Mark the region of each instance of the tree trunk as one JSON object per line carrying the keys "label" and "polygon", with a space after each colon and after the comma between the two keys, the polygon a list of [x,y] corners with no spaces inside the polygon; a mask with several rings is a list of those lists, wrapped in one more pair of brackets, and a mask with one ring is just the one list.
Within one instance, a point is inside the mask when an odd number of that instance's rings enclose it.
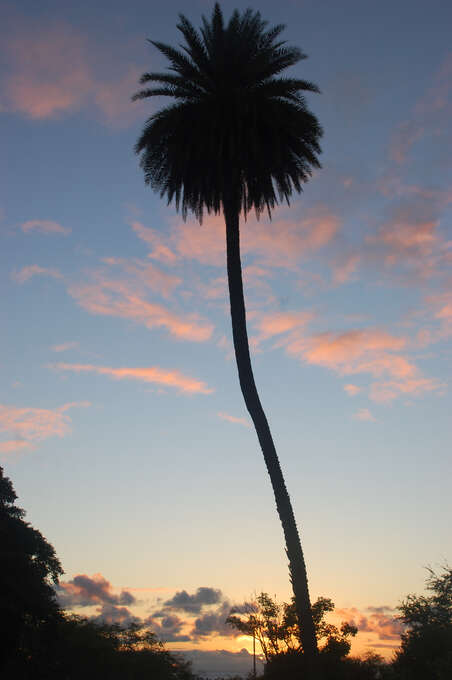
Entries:
{"label": "tree trunk", "polygon": [[291,503],[266,417],[260,402],[252,370],[247,332],[240,253],[239,212],[232,203],[223,205],[226,225],[227,251],[227,268],[234,347],[241,389],[247,409],[253,421],[271,482],[278,511],[285,537],[286,552],[289,562],[289,571],[294,594],[303,650],[308,666],[313,670],[318,653],[317,643],[310,602],[305,562]]}

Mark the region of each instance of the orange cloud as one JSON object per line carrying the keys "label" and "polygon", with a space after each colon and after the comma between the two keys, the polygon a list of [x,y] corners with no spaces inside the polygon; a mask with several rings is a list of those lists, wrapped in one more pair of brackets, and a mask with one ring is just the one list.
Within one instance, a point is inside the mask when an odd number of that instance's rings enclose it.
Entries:
{"label": "orange cloud", "polygon": [[97,366],[86,364],[79,364],[57,363],[49,366],[61,371],[70,371],[78,373],[89,372],[107,376],[117,380],[128,379],[140,381],[146,383],[152,383],[176,388],[183,393],[196,393],[209,394],[214,391],[203,382],[185,375],[175,370],[171,371],[155,367],[129,368],[131,367],[116,368]]}
{"label": "orange cloud", "polygon": [[34,276],[38,275],[42,275],[49,276],[56,279],[61,279],[62,275],[59,271],[55,269],[45,268],[38,265],[31,265],[23,267],[20,271],[11,273],[11,278],[16,282],[21,284],[25,282]]}
{"label": "orange cloud", "polygon": [[137,288],[124,281],[106,279],[98,273],[96,283],[75,285],[71,286],[68,291],[81,307],[94,314],[119,317],[129,319],[144,325],[148,328],[165,328],[176,338],[200,342],[208,340],[212,335],[213,325],[201,319],[195,314],[179,316],[159,304],[149,302],[136,292]]}
{"label": "orange cloud", "polygon": [[12,433],[14,438],[0,443],[0,453],[10,453],[27,449],[30,450],[35,448],[35,443],[54,436],[63,437],[70,432],[71,419],[65,412],[74,407],[88,407],[90,402],[74,402],[65,404],[55,409],[48,409],[8,406],[0,403],[0,433]]}
{"label": "orange cloud", "polygon": [[24,233],[29,233],[33,231],[37,231],[41,233],[48,234],[60,234],[67,235],[71,233],[71,229],[67,227],[64,227],[58,223],[50,220],[30,220],[22,223],[21,228]]}
{"label": "orange cloud", "polygon": [[218,417],[224,420],[235,424],[239,424],[248,427],[250,427],[250,423],[248,419],[239,417],[236,417],[224,412],[218,412]]}

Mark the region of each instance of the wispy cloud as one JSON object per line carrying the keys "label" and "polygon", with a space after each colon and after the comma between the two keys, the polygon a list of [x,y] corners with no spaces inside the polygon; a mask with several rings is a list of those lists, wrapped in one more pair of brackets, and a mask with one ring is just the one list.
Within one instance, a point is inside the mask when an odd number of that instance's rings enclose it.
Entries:
{"label": "wispy cloud", "polygon": [[23,284],[34,276],[41,275],[46,276],[57,279],[62,279],[63,277],[61,273],[57,269],[42,267],[36,264],[26,266],[17,271],[12,272],[11,277],[16,283]]}
{"label": "wispy cloud", "polygon": [[30,220],[21,224],[21,228],[24,233],[30,233],[34,231],[45,234],[58,234],[67,235],[71,233],[71,229],[63,226],[57,222],[49,220]]}
{"label": "wispy cloud", "polygon": [[[272,222],[266,219],[257,220],[251,215],[242,225],[242,253],[252,255],[261,263],[268,267],[293,267],[304,256],[316,252],[330,243],[340,229],[340,219],[329,211],[325,206],[320,205],[310,215],[297,219],[285,217],[285,211],[282,207],[276,212]],[[206,265],[224,266],[226,261],[225,246],[225,225],[223,216],[206,216],[201,226],[195,219],[183,222],[178,219],[173,220],[169,235],[165,235],[134,220],[130,225],[138,237],[151,246],[150,257],[169,263],[173,263],[180,258],[195,260]]]}
{"label": "wispy cloud", "polygon": [[94,373],[100,375],[104,375],[117,380],[134,380],[145,383],[151,383],[167,387],[175,388],[182,393],[192,394],[196,393],[205,394],[209,394],[213,392],[204,382],[191,377],[187,376],[176,370],[166,370],[155,366],[145,367],[128,367],[116,368],[86,364],[55,363],[50,365],[50,367],[60,371],[69,371],[77,373]]}
{"label": "wispy cloud", "polygon": [[236,424],[239,424],[248,427],[250,427],[250,423],[248,419],[241,417],[237,417],[229,414],[225,412],[218,412],[217,416],[223,420]]}
{"label": "wispy cloud", "polygon": [[109,125],[116,125],[132,121],[140,110],[140,104],[134,105],[130,100],[131,93],[136,91],[140,70],[135,64],[113,65],[111,58],[106,59],[107,48],[103,48],[101,43],[90,40],[86,33],[82,33],[66,22],[60,21],[48,21],[44,24],[21,17],[20,21],[12,22],[8,34],[2,41],[2,55],[8,66],[2,76],[0,105],[3,110],[20,113],[32,119],[41,120],[75,112],[85,108],[96,110]]}
{"label": "wispy cloud", "polygon": [[376,420],[374,416],[372,414],[369,409],[365,408],[360,408],[353,416],[354,418],[361,421],[366,421],[371,422]]}
{"label": "wispy cloud", "polygon": [[0,432],[13,437],[6,441],[0,441],[0,453],[11,453],[35,449],[36,443],[51,437],[63,437],[71,432],[71,420],[67,413],[69,409],[77,407],[85,407],[90,406],[90,402],[70,402],[54,409],[48,409],[25,407],[19,407],[0,404]]}
{"label": "wispy cloud", "polygon": [[98,273],[95,277],[95,282],[86,284],[76,284],[69,287],[68,292],[80,306],[93,314],[126,318],[150,328],[165,328],[170,334],[179,339],[200,342],[206,341],[212,336],[213,330],[212,324],[200,318],[197,314],[179,315],[160,304],[147,301],[134,284],[123,280],[115,280]]}
{"label": "wispy cloud", "polygon": [[70,341],[63,343],[54,345],[51,347],[52,351],[56,352],[58,353],[67,351],[72,349],[76,349],[79,345],[79,341]]}
{"label": "wispy cloud", "polygon": [[361,392],[361,388],[353,384],[346,384],[344,387],[345,392],[350,396],[354,396]]}

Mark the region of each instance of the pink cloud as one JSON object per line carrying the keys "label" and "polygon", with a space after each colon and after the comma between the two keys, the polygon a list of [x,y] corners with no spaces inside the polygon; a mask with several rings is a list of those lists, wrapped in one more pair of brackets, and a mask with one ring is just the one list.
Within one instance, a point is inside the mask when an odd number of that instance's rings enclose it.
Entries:
{"label": "pink cloud", "polygon": [[129,319],[144,325],[148,328],[165,328],[170,334],[179,339],[201,342],[208,340],[212,336],[213,326],[209,322],[202,320],[197,314],[183,315],[177,315],[160,304],[147,302],[143,296],[136,292],[136,286],[124,281],[107,279],[101,274],[96,274],[96,283],[73,285],[68,290],[69,294],[75,299],[80,306],[93,314],[112,316]]}
{"label": "pink cloud", "polygon": [[[111,258],[104,258],[103,262],[113,267],[118,267],[127,274],[127,282],[134,282],[135,286],[143,287],[143,289],[148,288],[159,293],[164,297],[169,297],[176,287],[180,285],[182,281],[179,277],[168,273],[150,263],[137,259]],[[103,276],[99,273],[99,277]]]}
{"label": "pink cloud", "polygon": [[277,312],[275,313],[262,315],[254,320],[254,325],[260,334],[254,339],[258,342],[265,340],[276,335],[280,335],[303,327],[311,321],[314,315],[310,312]]}
{"label": "pink cloud", "polygon": [[65,227],[54,221],[48,220],[30,220],[25,222],[21,226],[21,228],[24,233],[29,233],[33,231],[37,231],[41,233],[48,234],[60,234],[67,235],[71,233],[71,228]]}
{"label": "pink cloud", "polygon": [[0,452],[9,453],[26,449],[30,450],[35,448],[35,444],[48,438],[56,436],[62,438],[71,432],[71,419],[65,412],[74,407],[88,407],[90,402],[74,402],[65,404],[55,409],[48,409],[11,406],[0,404],[0,433],[12,433],[15,438],[0,443]]}
{"label": "pink cloud", "polygon": [[213,392],[204,382],[185,375],[176,370],[168,370],[153,366],[147,367],[133,368],[129,367],[117,368],[98,366],[87,364],[79,364],[57,363],[50,366],[60,371],[69,371],[77,373],[89,372],[101,375],[105,375],[116,380],[135,380],[146,383],[151,383],[176,388],[182,393],[193,393],[209,394]]}
{"label": "pink cloud", "polygon": [[389,151],[391,159],[401,166],[406,161],[408,153],[415,142],[422,138],[425,132],[423,126],[417,122],[410,120],[400,124],[393,134],[390,143],[390,151]]}
{"label": "pink cloud", "polygon": [[392,640],[396,642],[400,642],[400,637],[404,630],[404,626],[394,615],[392,609],[384,607],[368,607],[366,612],[362,612],[355,607],[338,609],[334,613],[338,616],[357,626],[359,634],[363,632],[376,634],[380,640]]}
{"label": "pink cloud", "polygon": [[[323,206],[318,206],[317,210],[310,215],[298,220],[284,218],[285,212],[284,208],[280,208],[271,222],[267,219],[257,220],[251,215],[246,222],[241,219],[241,247],[243,255],[252,254],[262,263],[269,267],[294,267],[303,256],[316,252],[330,243],[339,230],[340,220]],[[138,222],[132,222],[132,228],[139,238],[151,245],[152,249],[150,257],[173,263],[177,258],[193,259],[205,265],[226,266],[225,225],[223,215],[213,216],[205,216],[202,225],[192,219],[184,223],[177,219],[173,220],[169,235],[165,237]]]}
{"label": "pink cloud", "polygon": [[239,424],[248,427],[250,427],[250,423],[248,419],[240,417],[237,417],[224,412],[218,412],[217,416],[223,420],[236,424]]}
{"label": "pink cloud", "polygon": [[76,349],[79,345],[79,341],[70,341],[65,343],[54,345],[51,347],[52,351],[57,352],[57,353],[67,351],[72,349]]}
{"label": "pink cloud", "polygon": [[137,221],[132,221],[131,226],[136,235],[143,241],[152,247],[152,251],[148,255],[148,257],[167,263],[172,264],[178,260],[179,256],[174,253],[169,247],[164,244],[162,236],[156,231],[148,227],[146,227]]}
{"label": "pink cloud", "polygon": [[370,398],[374,401],[382,403],[389,403],[398,397],[403,395],[410,396],[417,396],[425,392],[444,392],[445,387],[445,383],[437,379],[425,378],[416,374],[416,377],[411,377],[400,380],[394,380],[372,383],[370,391]]}
{"label": "pink cloud", "polygon": [[[340,333],[326,332],[317,334],[307,338],[299,338],[289,341],[287,345],[288,352],[296,355],[301,353],[304,359],[309,363],[326,366],[344,374],[348,373],[363,372],[363,367],[368,369],[364,372],[382,373],[384,363],[388,358],[386,354],[380,354],[389,351],[398,351],[406,345],[406,340],[377,329],[369,329],[367,330],[351,330]],[[398,366],[398,372],[402,371],[402,366]]]}
{"label": "pink cloud", "polygon": [[[440,391],[445,387],[440,381],[423,377],[419,369],[404,356],[398,353],[408,345],[404,337],[397,337],[378,329],[368,329],[364,330],[351,330],[340,333],[327,332],[306,336],[296,330],[277,343],[284,347],[289,355],[294,356],[310,364],[323,366],[341,375],[349,375],[366,373],[380,379],[371,385],[370,398],[378,402],[389,402],[396,397],[405,394],[416,396],[426,392]],[[354,386],[346,391],[353,392]]]}
{"label": "pink cloud", "polygon": [[375,421],[375,417],[371,414],[370,410],[366,408],[360,408],[353,416],[354,418],[361,421],[373,422]]}
{"label": "pink cloud", "polygon": [[360,254],[351,254],[336,260],[333,264],[333,284],[343,284],[348,282],[357,269],[361,259]]}
{"label": "pink cloud", "polygon": [[39,275],[43,275],[51,277],[57,279],[61,279],[62,275],[59,271],[55,269],[45,268],[38,265],[30,265],[24,267],[17,272],[13,272],[11,276],[14,281],[18,283],[22,284],[34,276]]}
{"label": "pink cloud", "polygon": [[30,450],[34,448],[33,444],[29,442],[18,439],[13,440],[3,441],[0,442],[0,454],[7,454],[14,453],[26,450]]}
{"label": "pink cloud", "polygon": [[345,384],[344,389],[349,396],[354,396],[361,392],[361,388],[353,384]]}
{"label": "pink cloud", "polygon": [[44,25],[22,18],[19,24],[12,25],[9,36],[2,43],[3,56],[9,65],[1,84],[2,90],[1,106],[4,110],[21,113],[33,119],[40,120],[78,111],[85,107],[97,109],[107,123],[115,125],[132,120],[140,110],[140,104],[132,104],[130,97],[137,87],[137,81],[142,69],[129,63],[122,67],[115,64],[112,69],[109,48],[88,39],[86,35],[65,22],[57,21]]}

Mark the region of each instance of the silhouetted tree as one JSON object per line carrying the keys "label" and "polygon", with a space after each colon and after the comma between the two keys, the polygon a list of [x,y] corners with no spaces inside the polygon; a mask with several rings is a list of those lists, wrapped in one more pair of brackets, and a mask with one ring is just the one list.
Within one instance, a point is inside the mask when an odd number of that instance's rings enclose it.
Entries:
{"label": "silhouetted tree", "polygon": [[239,216],[254,209],[258,218],[265,208],[269,213],[282,200],[288,201],[293,191],[300,192],[314,169],[318,167],[319,139],[323,131],[315,117],[307,108],[302,92],[318,92],[317,87],[306,80],[279,77],[283,71],[306,57],[302,51],[279,40],[283,24],[268,29],[260,14],[249,9],[240,14],[236,9],[226,26],[219,4],[216,2],[210,22],[203,17],[199,33],[183,14],[177,27],[185,40],[181,51],[160,42],[150,41],[170,62],[169,73],[145,73],[139,82],[157,84],[136,94],[135,99],[166,95],[176,101],[149,118],[135,148],[141,159],[146,182],[181,209],[184,220],[190,209],[201,223],[204,211],[217,214],[223,212],[226,224],[227,268],[234,345],[240,383],[246,406],[254,423],[274,492],[278,512],[283,528],[304,653],[312,661],[317,655],[316,637],[311,611],[305,562],[293,511],[268,423],[259,398],[252,371],[247,333],[240,253]]}
{"label": "silhouetted tree", "polygon": [[399,619],[407,626],[407,631],[402,636],[401,648],[396,654],[396,659],[394,665],[399,677],[405,680],[444,680],[452,679],[452,568],[445,566],[439,575],[429,568],[425,586],[432,595],[419,595],[409,594],[399,607],[400,613]]}
{"label": "silhouetted tree", "polygon": [[[267,664],[275,658],[288,653],[299,656],[302,650],[301,637],[295,606],[294,597],[291,603],[279,603],[265,592],[261,592],[253,602],[247,603],[241,607],[232,609],[226,622],[246,635],[253,636],[258,640]],[[320,647],[321,653],[336,658],[343,658],[349,653],[351,646],[350,638],[355,636],[358,628],[344,621],[339,628],[325,620],[326,615],[334,609],[334,604],[330,598],[319,597],[312,605],[312,610],[317,642]]]}
{"label": "silhouetted tree", "polygon": [[32,667],[40,654],[44,654],[45,647],[50,638],[58,616],[59,610],[52,584],[56,584],[63,571],[54,549],[40,533],[24,520],[25,511],[15,505],[17,497],[10,479],[3,474],[3,468],[0,468],[0,670],[7,668],[12,659],[20,659]]}

